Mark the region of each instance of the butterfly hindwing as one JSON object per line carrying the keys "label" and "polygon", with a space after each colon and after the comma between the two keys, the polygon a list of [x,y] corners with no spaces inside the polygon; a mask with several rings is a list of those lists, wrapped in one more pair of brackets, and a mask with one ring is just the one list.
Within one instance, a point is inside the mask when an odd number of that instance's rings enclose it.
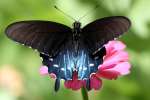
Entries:
{"label": "butterfly hindwing", "polygon": [[31,46],[33,49],[37,49],[40,52],[51,56],[56,54],[64,43],[68,40],[67,39],[71,33],[72,32],[71,28],[68,27],[62,24],[56,23],[57,22],[44,21],[35,20],[31,21],[22,21],[14,23],[10,25],[6,28],[6,32],[5,32],[8,37],[17,42],[18,42],[27,46]]}
{"label": "butterfly hindwing", "polygon": [[121,35],[128,30],[131,25],[131,23],[129,19],[125,17],[121,16],[115,16],[111,17],[107,17],[100,19],[97,20],[85,26],[82,30],[82,34],[84,38],[85,44],[87,44],[88,48],[91,51],[89,52],[93,52],[101,47],[109,41],[114,39],[115,38],[116,38]]}

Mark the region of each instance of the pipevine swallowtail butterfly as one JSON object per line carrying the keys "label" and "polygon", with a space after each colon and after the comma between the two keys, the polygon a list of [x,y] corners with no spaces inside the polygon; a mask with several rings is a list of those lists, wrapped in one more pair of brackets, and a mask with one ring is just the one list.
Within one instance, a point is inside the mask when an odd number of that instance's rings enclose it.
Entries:
{"label": "pipevine swallowtail butterfly", "polygon": [[106,53],[106,50],[104,46],[107,42],[116,38],[117,38],[125,32],[127,32],[131,24],[130,20],[127,18],[123,16],[113,16],[111,17],[107,17],[100,19],[97,20],[81,28],[81,23],[77,21],[76,20],[73,24],[73,28],[71,28],[65,25],[58,23],[50,21],[33,20],[29,21],[24,21],[16,22],[11,24],[7,27],[5,32],[8,37],[13,40],[20,43],[33,48],[33,49],[37,49],[43,59],[43,64],[47,66],[48,67],[48,71],[49,73],[53,73],[57,76],[55,84],[55,91],[58,91],[60,83],[60,79],[68,80],[72,80],[72,75],[75,70],[78,74],[78,79],[81,80],[86,80],[87,85],[86,83],[88,89],[90,89],[89,84],[90,75],[98,70],[98,65],[102,64],[103,62],[103,57]]}

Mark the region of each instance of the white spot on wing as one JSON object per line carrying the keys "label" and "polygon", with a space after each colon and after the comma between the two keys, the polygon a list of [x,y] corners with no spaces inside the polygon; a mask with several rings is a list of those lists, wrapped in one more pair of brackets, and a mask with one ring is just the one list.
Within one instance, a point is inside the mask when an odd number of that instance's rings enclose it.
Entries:
{"label": "white spot on wing", "polygon": [[69,70],[71,70],[71,67],[66,68]]}
{"label": "white spot on wing", "polygon": [[82,67],[79,67],[79,70],[82,70]]}
{"label": "white spot on wing", "polygon": [[36,49],[33,50],[36,52],[38,52],[38,50]]}
{"label": "white spot on wing", "polygon": [[49,58],[50,61],[53,61],[53,58]]}
{"label": "white spot on wing", "polygon": [[60,69],[63,71],[66,69],[62,68]]}
{"label": "white spot on wing", "polygon": [[88,69],[86,68],[85,66],[83,69],[84,71]]}
{"label": "white spot on wing", "polygon": [[56,64],[52,65],[55,67],[60,67]]}
{"label": "white spot on wing", "polygon": [[40,58],[43,62],[43,58],[41,57]]}
{"label": "white spot on wing", "polygon": [[93,67],[95,65],[92,63],[88,65],[91,67]]}

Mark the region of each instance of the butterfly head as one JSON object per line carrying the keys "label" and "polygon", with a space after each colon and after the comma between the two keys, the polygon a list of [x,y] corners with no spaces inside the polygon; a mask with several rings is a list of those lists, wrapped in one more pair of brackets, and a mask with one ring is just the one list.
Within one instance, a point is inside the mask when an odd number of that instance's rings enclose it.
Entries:
{"label": "butterfly head", "polygon": [[76,20],[73,24],[73,28],[76,29],[80,29],[81,25],[81,23],[77,21]]}

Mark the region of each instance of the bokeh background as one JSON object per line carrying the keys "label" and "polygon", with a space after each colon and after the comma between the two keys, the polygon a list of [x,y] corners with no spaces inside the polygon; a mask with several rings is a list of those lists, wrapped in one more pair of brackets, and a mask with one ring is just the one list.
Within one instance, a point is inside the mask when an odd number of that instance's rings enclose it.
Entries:
{"label": "bokeh background", "polygon": [[100,4],[99,8],[96,9],[87,14],[81,21],[83,26],[90,22],[94,21],[95,19],[105,17],[105,16],[122,15],[126,16],[130,18],[132,22],[132,27],[129,32],[119,39],[127,44],[127,50],[130,56],[130,61],[132,64],[132,70],[130,75],[112,81],[106,80],[103,81],[103,88],[99,91],[93,91],[89,92],[90,100],[150,100],[150,0],[52,0],[0,0],[0,100],[82,100],[82,95],[81,97],[80,91],[74,91],[65,89],[62,81],[61,90],[57,93],[53,92],[54,81],[47,76],[43,77],[39,75],[39,69],[41,62],[37,52],[34,52],[33,50],[18,44],[10,40],[5,36],[4,31],[7,25],[11,23],[16,21],[37,19],[53,21],[65,24],[69,26],[72,26],[73,21],[52,7],[56,4],[61,10],[62,10],[76,19],[79,19],[84,14],[94,8],[96,4]]}

